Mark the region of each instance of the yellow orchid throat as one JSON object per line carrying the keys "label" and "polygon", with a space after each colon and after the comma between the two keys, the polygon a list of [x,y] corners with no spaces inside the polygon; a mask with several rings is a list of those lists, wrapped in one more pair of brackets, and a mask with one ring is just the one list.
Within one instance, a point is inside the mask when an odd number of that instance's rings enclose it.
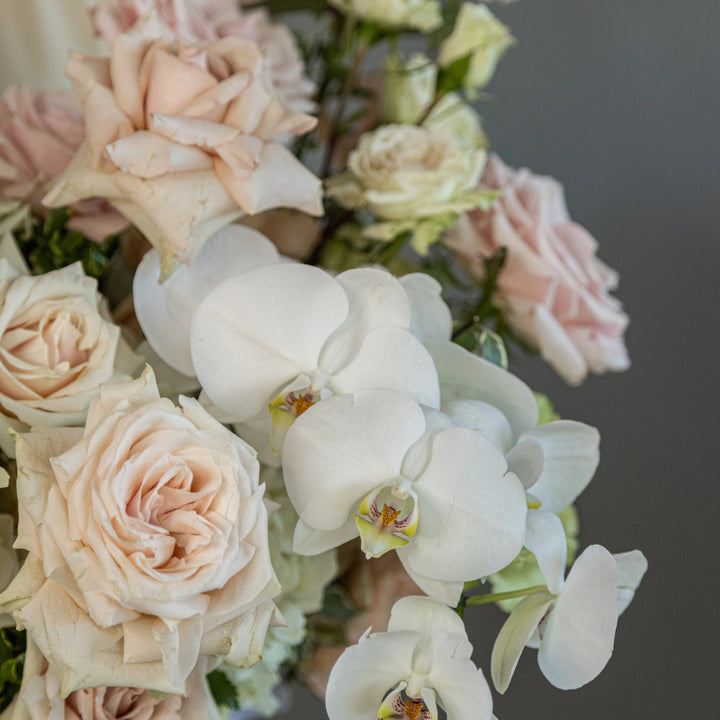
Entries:
{"label": "yellow orchid throat", "polygon": [[396,486],[383,486],[372,491],[362,500],[354,517],[360,535],[362,549],[368,558],[372,557],[376,558],[391,550],[406,546],[416,534],[419,520],[419,512],[415,494],[408,490],[403,490]]}
{"label": "yellow orchid throat", "polygon": [[[403,689],[399,689],[389,693],[382,703],[378,711],[378,720],[437,720],[437,713],[430,709],[422,698],[409,697]],[[406,683],[402,683],[401,688]]]}

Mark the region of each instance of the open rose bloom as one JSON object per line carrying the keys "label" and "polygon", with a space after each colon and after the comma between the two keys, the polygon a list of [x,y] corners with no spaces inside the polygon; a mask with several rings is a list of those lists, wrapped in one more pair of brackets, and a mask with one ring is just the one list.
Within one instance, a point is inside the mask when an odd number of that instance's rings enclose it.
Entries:
{"label": "open rose bloom", "polygon": [[0,599],[2,609],[13,613],[57,673],[63,696],[78,689],[109,685],[146,688],[171,693],[187,693],[187,678],[203,656],[221,657],[234,664],[251,666],[258,660],[266,630],[276,613],[272,599],[280,589],[270,563],[266,510],[258,480],[258,464],[253,450],[207,414],[197,402],[183,397],[179,408],[159,396],[151,370],[137,381],[105,386],[91,406],[86,429],[46,428],[17,437],[20,524],[17,545],[30,551],[26,563]]}
{"label": "open rose bloom", "polygon": [[483,260],[502,247],[507,248],[507,259],[498,281],[498,297],[512,326],[539,350],[542,356],[570,383],[580,383],[589,371],[597,373],[626,370],[630,364],[623,335],[629,321],[620,304],[610,293],[617,285],[619,275],[596,257],[597,243],[585,229],[571,221],[565,204],[562,186],[551,178],[534,175],[528,170],[512,170],[496,156],[490,159],[481,180],[483,189],[502,191],[489,211],[477,209],[465,215],[447,240],[472,276],[482,277],[484,270]]}
{"label": "open rose bloom", "polygon": [[266,59],[270,72],[274,90],[291,109],[306,113],[314,108],[312,97],[316,86],[305,74],[305,67],[296,41],[291,31],[284,25],[272,22],[266,10],[262,9],[240,12],[236,0],[195,0],[189,3],[182,0],[96,0],[91,9],[91,18],[96,31],[111,49],[117,35],[129,30],[148,12],[154,11],[167,29],[184,42],[213,41],[230,36],[248,39],[257,43]]}
{"label": "open rose bloom", "polygon": [[274,93],[263,54],[255,43],[234,36],[191,46],[181,44],[151,15],[115,40],[110,58],[91,58],[72,53],[66,70],[83,105],[87,135],[77,154],[43,201],[50,206],[59,206],[100,194],[134,222],[163,256],[163,275],[168,276],[179,262],[191,262],[209,235],[243,213],[255,214],[276,207],[291,207],[313,214],[321,214],[320,183],[276,138],[286,134],[303,134],[315,126],[315,119],[287,108]]}

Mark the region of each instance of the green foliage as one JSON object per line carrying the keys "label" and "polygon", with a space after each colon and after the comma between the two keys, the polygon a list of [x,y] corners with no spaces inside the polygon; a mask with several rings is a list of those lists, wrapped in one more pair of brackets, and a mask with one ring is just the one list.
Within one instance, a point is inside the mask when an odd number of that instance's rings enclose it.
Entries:
{"label": "green foliage", "polygon": [[235,687],[228,677],[221,670],[214,670],[207,675],[208,686],[215,701],[219,706],[224,706],[234,711],[239,710],[240,708],[237,697],[237,692]]}
{"label": "green foliage", "polygon": [[459,58],[446,67],[440,69],[438,76],[437,87],[437,93],[440,97],[448,93],[454,92],[462,88],[470,67],[472,56],[471,52],[467,55]]}
{"label": "green foliage", "polygon": [[117,247],[117,238],[110,238],[101,243],[91,241],[81,233],[67,228],[67,223],[71,217],[71,211],[67,208],[59,208],[51,211],[46,219],[33,225],[30,232],[20,229],[15,232],[15,237],[31,271],[35,274],[41,274],[70,265],[78,261],[82,262],[83,267],[86,274],[99,279],[107,272],[111,258]]}
{"label": "green foliage", "polygon": [[538,407],[538,425],[540,425],[558,420],[560,419],[560,416],[555,410],[551,402],[547,396],[536,391],[534,394],[536,403]]}
{"label": "green foliage", "polygon": [[0,629],[0,713],[8,706],[19,689],[22,678],[23,666],[26,645],[25,632],[9,628]]}

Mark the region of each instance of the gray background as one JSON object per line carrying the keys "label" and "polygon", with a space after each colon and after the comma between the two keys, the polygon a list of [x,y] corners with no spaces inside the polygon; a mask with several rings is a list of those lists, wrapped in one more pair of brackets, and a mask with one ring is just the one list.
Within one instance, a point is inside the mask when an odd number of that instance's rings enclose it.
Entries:
{"label": "gray background", "polygon": [[[570,213],[599,239],[601,257],[622,273],[619,295],[632,319],[627,338],[633,365],[628,373],[590,378],[581,388],[570,389],[539,361],[519,363],[514,369],[532,386],[549,394],[563,416],[595,424],[602,434],[602,461],[595,479],[579,501],[582,545],[598,542],[617,552],[641,547],[651,565],[635,601],[619,622],[614,656],[601,676],[580,691],[563,692],[550,686],[538,670],[534,650],[525,653],[507,695],[496,699],[495,712],[501,720],[624,720],[720,717],[718,603],[719,599],[717,527],[720,456],[718,449],[718,268],[720,264],[720,4],[715,0],[523,0],[513,5],[491,7],[520,40],[503,61],[489,90],[500,97],[499,103],[481,108],[493,146],[510,165],[522,165],[564,181]],[[488,669],[491,645],[503,617],[493,608],[477,608],[467,613],[477,664]],[[295,709],[284,717],[324,719],[323,705],[298,691]]]}

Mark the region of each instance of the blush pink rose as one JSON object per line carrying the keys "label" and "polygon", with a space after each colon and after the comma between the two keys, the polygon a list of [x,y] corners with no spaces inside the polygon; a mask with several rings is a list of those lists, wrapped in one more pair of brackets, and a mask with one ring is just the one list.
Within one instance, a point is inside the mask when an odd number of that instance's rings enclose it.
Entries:
{"label": "blush pink rose", "polygon": [[224,37],[238,37],[252,40],[258,44],[269,68],[275,91],[288,107],[299,112],[310,112],[314,107],[312,100],[316,87],[306,75],[304,62],[293,34],[285,25],[272,22],[266,9],[240,12],[236,0],[98,0],[90,11],[94,29],[111,48],[117,35],[127,31],[146,14],[155,12],[169,31],[183,42],[214,41]]}
{"label": "blush pink rose", "polygon": [[[45,91],[26,85],[8,87],[0,98],[0,196],[29,204],[36,214],[43,216],[49,211],[40,202],[48,187],[48,182],[65,170],[85,136],[81,105],[71,91]],[[129,223],[105,201],[97,198],[75,203],[71,208],[73,215],[67,226],[97,241],[123,230]]]}
{"label": "blush pink rose", "polygon": [[279,207],[291,207],[313,214],[322,214],[321,183],[277,138],[287,133],[302,134],[315,126],[315,118],[289,110],[272,91],[263,54],[254,42],[234,37],[193,45],[178,45],[154,16],[147,16],[128,33],[116,37],[110,58],[91,58],[72,53],[66,70],[83,105],[87,135],[74,159],[43,200],[53,207],[99,194],[106,198],[138,227],[162,253],[164,278],[181,262],[190,263],[210,234],[237,217]]}
{"label": "blush pink rose", "polygon": [[43,427],[17,438],[19,524],[17,545],[30,551],[24,565],[0,598],[0,611],[12,612],[57,672],[64,695],[78,689],[114,685],[183,694],[188,691],[189,676],[202,658],[219,658],[247,668],[259,660],[266,631],[277,612],[272,601],[280,589],[270,561],[267,514],[255,451],[211,417],[196,400],[180,397],[180,407],[160,397],[150,368],[136,381],[101,386],[99,395],[91,404],[85,429]]}
{"label": "blush pink rose", "polygon": [[61,692],[61,684],[58,676],[51,664],[43,657],[35,643],[29,638],[25,657],[22,684],[14,703],[2,716],[3,720],[211,720],[213,704],[204,677],[206,668],[204,663],[200,664],[191,677],[192,681],[188,696],[170,695],[164,698],[153,698],[147,690],[131,687],[99,687],[76,690],[63,699]]}
{"label": "blush pink rose", "polygon": [[519,334],[538,348],[541,354],[566,381],[573,384],[581,383],[589,372],[626,371],[630,363],[623,336],[629,321],[619,301],[609,293],[617,286],[618,274],[596,257],[597,242],[584,228],[571,221],[565,203],[562,186],[552,178],[535,175],[526,169],[516,170],[508,167],[496,155],[488,162],[479,187],[488,190],[498,190],[502,193],[488,212],[477,209],[465,215],[446,241],[472,276],[479,279],[484,275],[483,259],[492,255],[501,247],[507,248],[507,259],[498,281],[497,296],[505,311],[507,319]]}

